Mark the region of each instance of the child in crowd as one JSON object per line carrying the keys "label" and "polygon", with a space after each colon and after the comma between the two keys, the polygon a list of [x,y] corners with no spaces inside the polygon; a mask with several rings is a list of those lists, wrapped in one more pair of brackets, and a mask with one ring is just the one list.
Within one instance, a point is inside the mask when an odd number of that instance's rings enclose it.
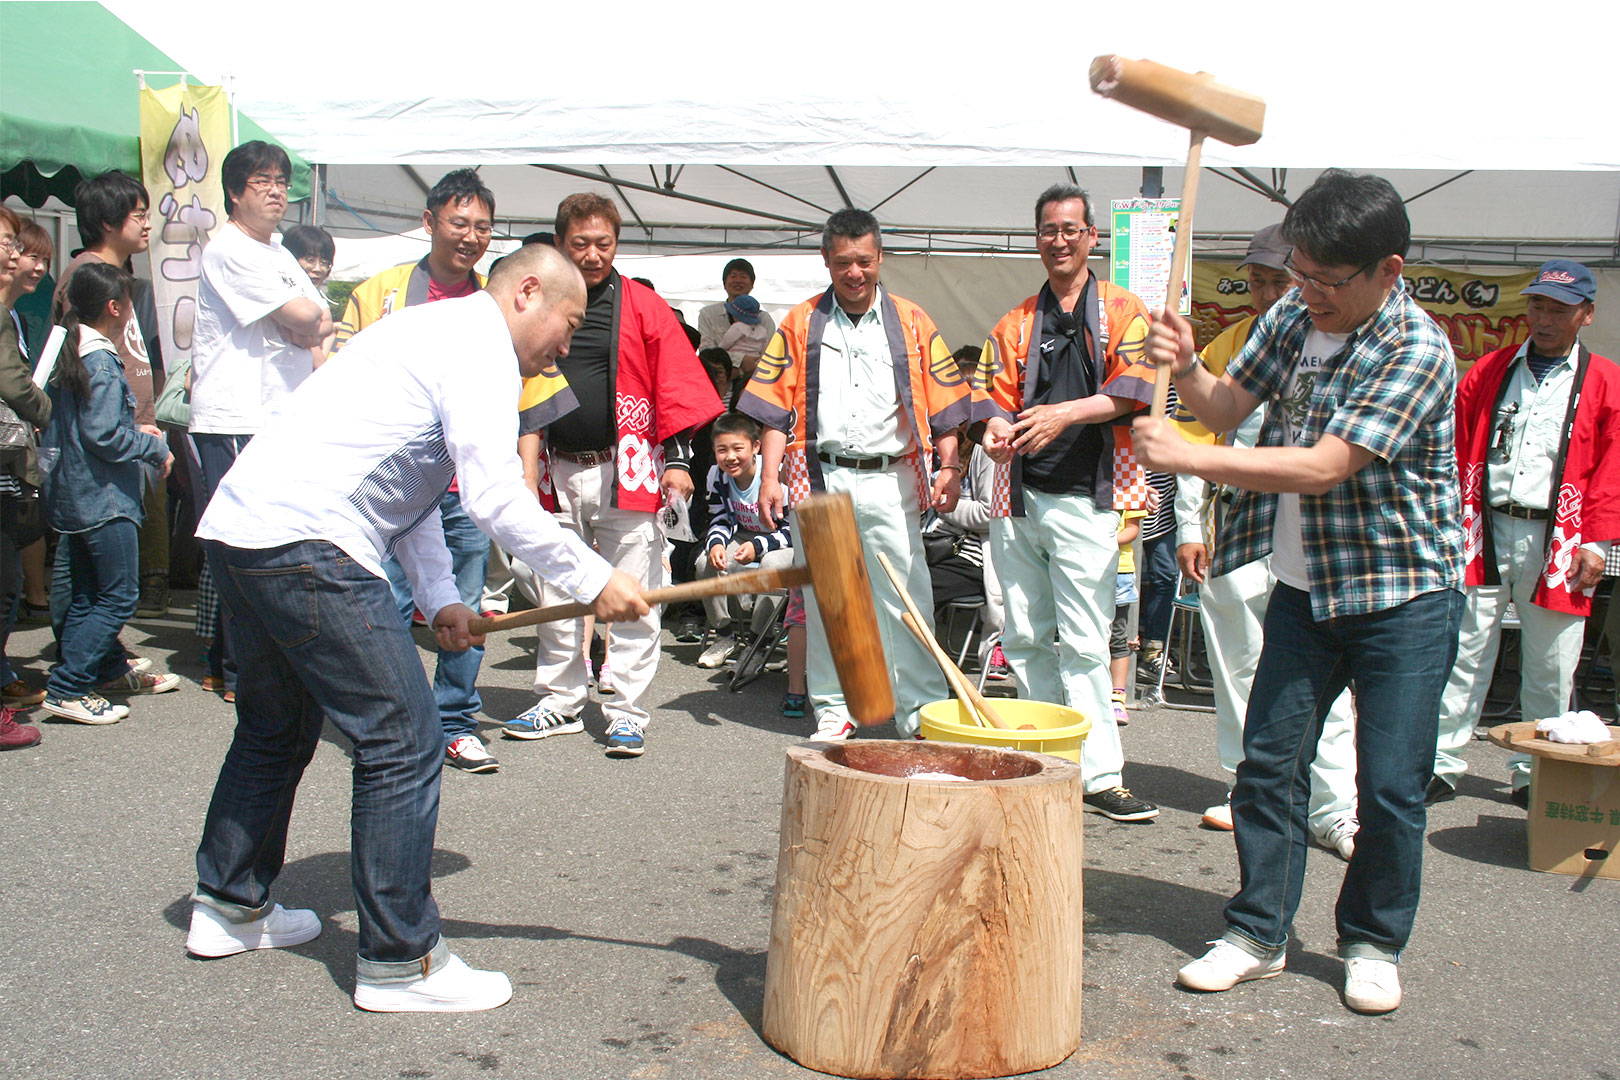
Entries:
{"label": "child in crowd", "polygon": [[[699,580],[745,568],[776,569],[792,566],[791,534],[785,517],[774,530],[766,529],[759,514],[758,497],[760,482],[760,428],[752,419],[735,412],[724,414],[713,422],[712,443],[716,464],[709,471],[705,490],[709,524],[696,568]],[[718,668],[736,651],[746,630],[734,633],[731,624],[749,620],[752,596],[714,597],[705,601],[710,635],[698,661],[700,667]],[[803,622],[789,634],[790,684],[784,712],[791,706],[800,710],[787,715],[803,715],[805,692],[803,682]],[[799,664],[793,665],[795,631],[798,635]]]}
{"label": "child in crowd", "polygon": [[750,378],[770,339],[771,329],[762,322],[761,308],[757,300],[748,293],[725,300],[725,312],[733,321],[721,338],[720,347],[725,350],[745,380]]}
{"label": "child in crowd", "polygon": [[[48,387],[54,410],[41,447],[47,520],[61,536],[56,558],[67,560],[72,597],[61,632],[58,663],[50,672],[43,708],[54,715],[87,724],[112,724],[128,715],[128,707],[109,704],[102,694],[160,693],[176,688],[179,676],[135,669],[117,639],[126,621],[134,615],[139,594],[138,536],[143,514],[143,484],[166,479],[173,460],[157,427],[134,424],[135,399],[126,382],[117,346],[133,308],[134,277],[120,268],[94,260],[79,265],[66,290],[65,340]],[[143,476],[143,465],[152,467],[151,477]]]}
{"label": "child in crowd", "polygon": [[1147,515],[1143,510],[1120,511],[1117,541],[1120,550],[1116,579],[1116,612],[1110,627],[1110,672],[1112,680],[1112,710],[1117,724],[1122,727],[1130,723],[1125,703],[1129,671],[1130,644],[1127,638],[1127,626],[1132,610],[1138,599],[1137,579],[1133,545],[1140,531],[1141,519]]}
{"label": "child in crowd", "polygon": [[335,240],[324,228],[312,225],[297,225],[285,230],[281,243],[294,257],[316,287],[323,292],[332,271],[335,257]]}

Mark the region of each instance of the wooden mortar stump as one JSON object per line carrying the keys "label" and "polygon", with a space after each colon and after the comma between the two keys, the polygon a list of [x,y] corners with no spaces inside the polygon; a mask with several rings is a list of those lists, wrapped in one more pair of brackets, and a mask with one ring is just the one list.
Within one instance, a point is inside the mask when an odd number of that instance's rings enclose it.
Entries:
{"label": "wooden mortar stump", "polygon": [[[862,740],[835,745],[803,744],[788,749],[777,880],[765,989],[763,1035],[770,1044],[808,1068],[850,1077],[995,1077],[1043,1069],[1062,1061],[1078,1047],[1081,1035],[1083,786],[1078,765],[1058,757],[995,748],[933,742]],[[965,780],[913,779],[918,773],[947,773]]]}

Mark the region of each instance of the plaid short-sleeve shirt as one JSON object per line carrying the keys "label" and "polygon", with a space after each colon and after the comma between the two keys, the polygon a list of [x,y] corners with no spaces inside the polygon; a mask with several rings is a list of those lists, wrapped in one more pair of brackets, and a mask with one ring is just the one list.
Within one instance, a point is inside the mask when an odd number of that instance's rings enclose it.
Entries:
{"label": "plaid short-sleeve shirt", "polygon": [[[1324,495],[1300,495],[1303,538],[1314,618],[1318,620],[1384,611],[1430,591],[1462,587],[1463,566],[1460,495],[1454,446],[1455,358],[1445,333],[1401,288],[1394,288],[1379,308],[1328,361],[1316,379],[1300,446],[1311,446],[1327,434],[1372,452],[1372,462]],[[1228,369],[1239,386],[1270,404],[1281,399],[1311,327],[1308,311],[1296,289],[1279,301],[1256,323],[1245,347]],[[1277,495],[1240,491],[1216,557],[1215,574],[1222,574],[1270,553]],[[1268,407],[1258,446],[1283,446],[1282,409]]]}

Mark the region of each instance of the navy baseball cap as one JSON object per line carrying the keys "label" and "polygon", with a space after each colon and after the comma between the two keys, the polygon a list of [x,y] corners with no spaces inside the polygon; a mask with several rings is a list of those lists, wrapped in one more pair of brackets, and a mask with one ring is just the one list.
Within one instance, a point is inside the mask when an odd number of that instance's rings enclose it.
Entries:
{"label": "navy baseball cap", "polygon": [[1577,305],[1583,302],[1596,302],[1596,285],[1594,275],[1587,267],[1575,261],[1563,259],[1554,259],[1543,263],[1532,284],[1521,291],[1521,295],[1542,295],[1567,304]]}

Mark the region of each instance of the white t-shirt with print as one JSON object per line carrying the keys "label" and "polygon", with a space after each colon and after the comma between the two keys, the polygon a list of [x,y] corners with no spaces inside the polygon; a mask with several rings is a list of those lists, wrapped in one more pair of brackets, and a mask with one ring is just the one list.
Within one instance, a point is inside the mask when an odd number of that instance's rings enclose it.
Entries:
{"label": "white t-shirt with print", "polygon": [[[1301,446],[1317,378],[1328,360],[1343,347],[1349,335],[1327,333],[1313,328],[1307,336],[1281,401],[1274,406],[1282,411],[1284,446]],[[1310,587],[1307,563],[1303,549],[1302,526],[1299,494],[1283,493],[1279,497],[1272,538],[1271,572],[1277,580],[1296,589],[1309,592]]]}
{"label": "white t-shirt with print", "polygon": [[262,243],[229,222],[215,232],[203,254],[193,355],[190,430],[194,433],[227,434],[256,434],[275,413],[282,400],[313,373],[311,350],[291,344],[270,314],[299,296],[323,304],[320,294],[290,252],[277,243]]}

